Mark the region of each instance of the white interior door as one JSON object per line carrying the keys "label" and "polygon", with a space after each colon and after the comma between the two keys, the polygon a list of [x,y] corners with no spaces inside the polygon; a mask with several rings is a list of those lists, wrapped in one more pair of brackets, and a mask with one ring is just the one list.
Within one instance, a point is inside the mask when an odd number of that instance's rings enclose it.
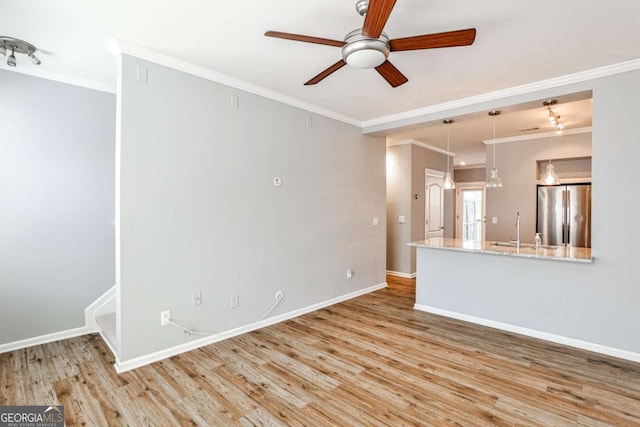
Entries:
{"label": "white interior door", "polygon": [[444,208],[443,173],[438,171],[434,171],[427,169],[425,172],[425,239],[436,237],[442,237],[444,234]]}

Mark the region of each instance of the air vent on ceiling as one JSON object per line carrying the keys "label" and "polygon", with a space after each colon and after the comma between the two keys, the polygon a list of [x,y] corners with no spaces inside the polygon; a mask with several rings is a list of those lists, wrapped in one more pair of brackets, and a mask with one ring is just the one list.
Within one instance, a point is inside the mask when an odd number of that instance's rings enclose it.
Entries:
{"label": "air vent on ceiling", "polygon": [[523,128],[517,130],[520,132],[525,132],[539,130],[539,127],[532,127],[530,128]]}

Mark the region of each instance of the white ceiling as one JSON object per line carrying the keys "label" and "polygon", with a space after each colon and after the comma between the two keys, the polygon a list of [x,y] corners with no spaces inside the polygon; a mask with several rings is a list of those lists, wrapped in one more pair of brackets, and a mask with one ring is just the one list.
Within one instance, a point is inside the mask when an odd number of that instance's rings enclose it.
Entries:
{"label": "white ceiling", "polygon": [[[469,166],[485,164],[486,148],[484,141],[493,139],[493,123],[496,127],[496,139],[522,136],[542,133],[546,134],[550,131],[548,119],[549,114],[542,101],[510,106],[500,110],[501,114],[493,118],[485,112],[455,117],[453,125],[445,125],[440,122],[432,122],[390,131],[386,133],[388,143],[392,145],[402,140],[415,140],[437,148],[446,150],[447,128],[450,133],[450,151],[455,154],[454,161],[455,166]],[[554,113],[560,115],[560,122],[565,125],[564,133],[568,134],[573,130],[587,128],[592,125],[592,101],[590,91],[554,98],[558,103],[552,107]]]}
{"label": "white ceiling", "polygon": [[[362,18],[354,11],[355,0],[246,0],[240,1],[196,0],[3,0],[0,16],[0,34],[23,39],[38,46],[43,64],[36,69],[25,57],[19,57],[17,71],[86,81],[95,87],[115,87],[115,59],[105,48],[110,39],[118,39],[216,71],[361,121],[486,93],[633,59],[640,58],[640,25],[636,24],[640,13],[640,0],[606,0],[538,0],[534,2],[499,0],[398,0],[385,29],[391,38],[395,38],[475,27],[478,31],[475,43],[468,47],[392,53],[389,59],[409,78],[409,82],[393,90],[375,71],[345,67],[315,86],[303,86],[304,82],[340,59],[340,48],[263,37],[265,30],[276,30],[341,40],[348,31],[362,26]],[[0,68],[8,69],[3,60]]]}

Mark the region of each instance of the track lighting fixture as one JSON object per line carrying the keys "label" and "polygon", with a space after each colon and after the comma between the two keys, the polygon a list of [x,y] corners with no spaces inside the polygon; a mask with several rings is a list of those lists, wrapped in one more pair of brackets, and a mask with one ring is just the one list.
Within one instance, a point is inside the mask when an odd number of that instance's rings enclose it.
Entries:
{"label": "track lighting fixture", "polygon": [[28,56],[33,64],[36,65],[40,65],[41,63],[41,61],[37,58],[33,52],[29,52]]}
{"label": "track lighting fixture", "polygon": [[547,107],[548,111],[548,116],[549,126],[556,128],[556,134],[561,134],[564,127],[564,124],[560,120],[561,116],[552,110],[551,106],[556,104],[558,100],[552,99],[543,102],[543,105]]}
{"label": "track lighting fixture", "polygon": [[4,36],[0,36],[0,55],[7,56],[7,51],[11,52],[7,59],[7,65],[11,67],[16,67],[17,63],[15,53],[26,54],[34,65],[40,65],[41,63],[40,59],[34,54],[37,50],[36,47],[29,43],[12,37]]}
{"label": "track lighting fixture", "polygon": [[11,50],[11,54],[8,58],[7,61],[7,65],[14,67],[16,66],[16,59],[14,53],[15,53],[15,49],[13,47]]}

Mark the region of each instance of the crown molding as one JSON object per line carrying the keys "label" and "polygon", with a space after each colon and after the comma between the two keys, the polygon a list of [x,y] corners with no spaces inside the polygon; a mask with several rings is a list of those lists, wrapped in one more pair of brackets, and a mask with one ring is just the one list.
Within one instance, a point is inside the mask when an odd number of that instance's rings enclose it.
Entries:
{"label": "crown molding", "polygon": [[466,166],[458,165],[454,165],[454,170],[463,170],[482,169],[486,169],[486,163],[480,163],[482,164],[464,165]]}
{"label": "crown molding", "polygon": [[562,135],[557,135],[555,131],[536,133],[518,136],[483,140],[482,141],[485,145],[489,145],[523,141],[553,137],[565,136],[578,134],[591,133],[592,131],[592,127],[584,127],[582,128],[569,129],[563,130]]}
{"label": "crown molding", "polygon": [[65,75],[44,71],[41,69],[27,66],[15,67],[9,67],[2,64],[0,66],[0,70],[4,70],[34,77],[71,85],[99,91],[114,94],[116,93],[116,89],[115,85],[108,84],[100,82],[73,76]]}
{"label": "crown molding", "polygon": [[417,118],[422,116],[474,105],[485,102],[494,101],[513,96],[521,95],[583,82],[640,69],[640,58],[606,66],[549,79],[470,97],[403,112],[363,121],[362,125],[363,129],[374,126],[391,124],[398,121]]}
{"label": "crown molding", "polygon": [[401,140],[391,141],[387,141],[386,146],[389,147],[403,145],[415,145],[432,151],[453,157],[457,156],[454,152],[448,151],[443,149],[439,147],[433,146],[416,139],[403,139]]}
{"label": "crown molding", "polygon": [[135,45],[121,41],[117,41],[117,48],[111,44],[109,51],[115,55],[128,55],[174,69],[250,93],[276,101],[313,113],[351,125],[362,128],[362,121],[356,119],[277,92],[265,88],[188,62],[184,61]]}

